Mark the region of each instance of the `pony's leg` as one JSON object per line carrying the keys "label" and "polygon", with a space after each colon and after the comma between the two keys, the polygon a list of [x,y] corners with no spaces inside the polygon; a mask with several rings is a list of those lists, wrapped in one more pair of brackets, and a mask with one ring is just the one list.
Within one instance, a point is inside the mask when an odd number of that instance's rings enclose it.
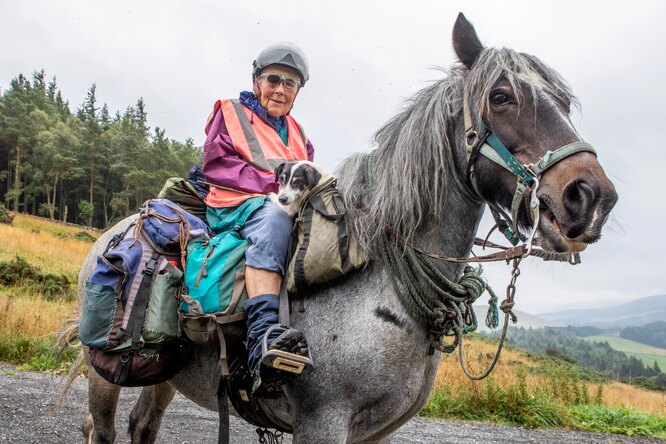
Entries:
{"label": "pony's leg", "polygon": [[376,440],[361,441],[357,444],[390,444],[392,443],[391,436],[389,436]]}
{"label": "pony's leg", "polygon": [[132,443],[154,443],[158,434],[164,412],[172,400],[176,392],[174,388],[167,383],[163,383],[155,385],[144,387],[139,398],[130,415],[129,426],[129,431]]}
{"label": "pony's leg", "polygon": [[84,442],[90,444],[112,444],[116,438],[115,423],[115,416],[117,403],[120,391],[120,387],[110,383],[102,378],[90,365],[88,371],[88,413],[82,425],[82,430],[84,437]]}
{"label": "pony's leg", "polygon": [[303,411],[295,412],[294,416],[296,419],[294,426],[293,439],[293,444],[309,444],[313,443],[322,444],[347,444],[349,437],[349,418],[344,407],[339,409],[333,408],[329,405],[327,408],[317,409],[307,412]]}

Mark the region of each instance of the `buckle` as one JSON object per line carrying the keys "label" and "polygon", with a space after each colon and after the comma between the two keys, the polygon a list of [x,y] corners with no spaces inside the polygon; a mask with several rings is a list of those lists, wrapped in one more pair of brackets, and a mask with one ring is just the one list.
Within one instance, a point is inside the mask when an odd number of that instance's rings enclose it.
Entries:
{"label": "buckle", "polygon": [[159,254],[155,253],[153,253],[153,254],[149,260],[146,264],[146,267],[142,273],[152,275],[156,267],[158,262]]}

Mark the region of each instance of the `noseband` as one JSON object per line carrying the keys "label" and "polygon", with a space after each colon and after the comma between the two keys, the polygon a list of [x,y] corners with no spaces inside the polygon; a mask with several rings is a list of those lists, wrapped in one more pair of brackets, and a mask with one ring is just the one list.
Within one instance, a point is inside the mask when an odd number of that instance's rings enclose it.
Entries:
{"label": "noseband", "polygon": [[[475,194],[489,206],[498,228],[502,231],[505,237],[515,246],[522,240],[526,244],[525,255],[529,255],[538,224],[540,202],[537,196],[539,181],[544,172],[560,161],[574,154],[581,152],[590,152],[596,156],[596,152],[590,143],[580,141],[565,145],[553,151],[547,151],[537,162],[523,165],[515,158],[492,130],[481,119],[477,110],[473,110],[469,104],[469,95],[466,87],[463,94],[463,106],[467,160],[467,179]],[[517,179],[516,189],[513,196],[510,216],[495,204],[484,199],[479,191],[474,166],[479,156],[483,156],[514,174]],[[525,237],[518,232],[518,217],[521,205],[529,197],[529,215],[531,219],[532,225],[529,235]],[[475,130],[472,116],[473,111],[479,122],[479,129]],[[526,194],[529,189],[530,193]]]}

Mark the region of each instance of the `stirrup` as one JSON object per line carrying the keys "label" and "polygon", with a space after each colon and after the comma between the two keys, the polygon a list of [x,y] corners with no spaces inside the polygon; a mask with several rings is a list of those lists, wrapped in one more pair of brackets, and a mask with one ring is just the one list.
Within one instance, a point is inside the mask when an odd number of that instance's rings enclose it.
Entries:
{"label": "stirrup", "polygon": [[[301,375],[309,374],[313,369],[313,364],[309,354],[308,344],[303,333],[293,328],[286,327],[279,324],[275,324],[270,327],[263,336],[262,343],[262,357],[260,362],[260,366],[274,370],[277,378],[291,379]],[[279,329],[284,331],[273,340],[269,349],[268,340],[271,332]]]}

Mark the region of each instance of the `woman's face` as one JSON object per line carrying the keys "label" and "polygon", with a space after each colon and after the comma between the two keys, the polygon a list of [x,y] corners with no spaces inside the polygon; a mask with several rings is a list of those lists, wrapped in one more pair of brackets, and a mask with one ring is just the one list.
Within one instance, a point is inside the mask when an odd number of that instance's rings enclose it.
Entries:
{"label": "woman's face", "polygon": [[[261,106],[265,108],[271,116],[276,117],[286,115],[291,109],[300,88],[297,84],[300,84],[299,76],[295,70],[279,65],[272,65],[263,69],[261,75],[256,78],[253,87],[255,93],[259,98]],[[276,80],[275,74],[281,79],[276,83],[271,83],[267,77],[272,74],[271,80]],[[296,83],[295,87],[292,85]]]}

